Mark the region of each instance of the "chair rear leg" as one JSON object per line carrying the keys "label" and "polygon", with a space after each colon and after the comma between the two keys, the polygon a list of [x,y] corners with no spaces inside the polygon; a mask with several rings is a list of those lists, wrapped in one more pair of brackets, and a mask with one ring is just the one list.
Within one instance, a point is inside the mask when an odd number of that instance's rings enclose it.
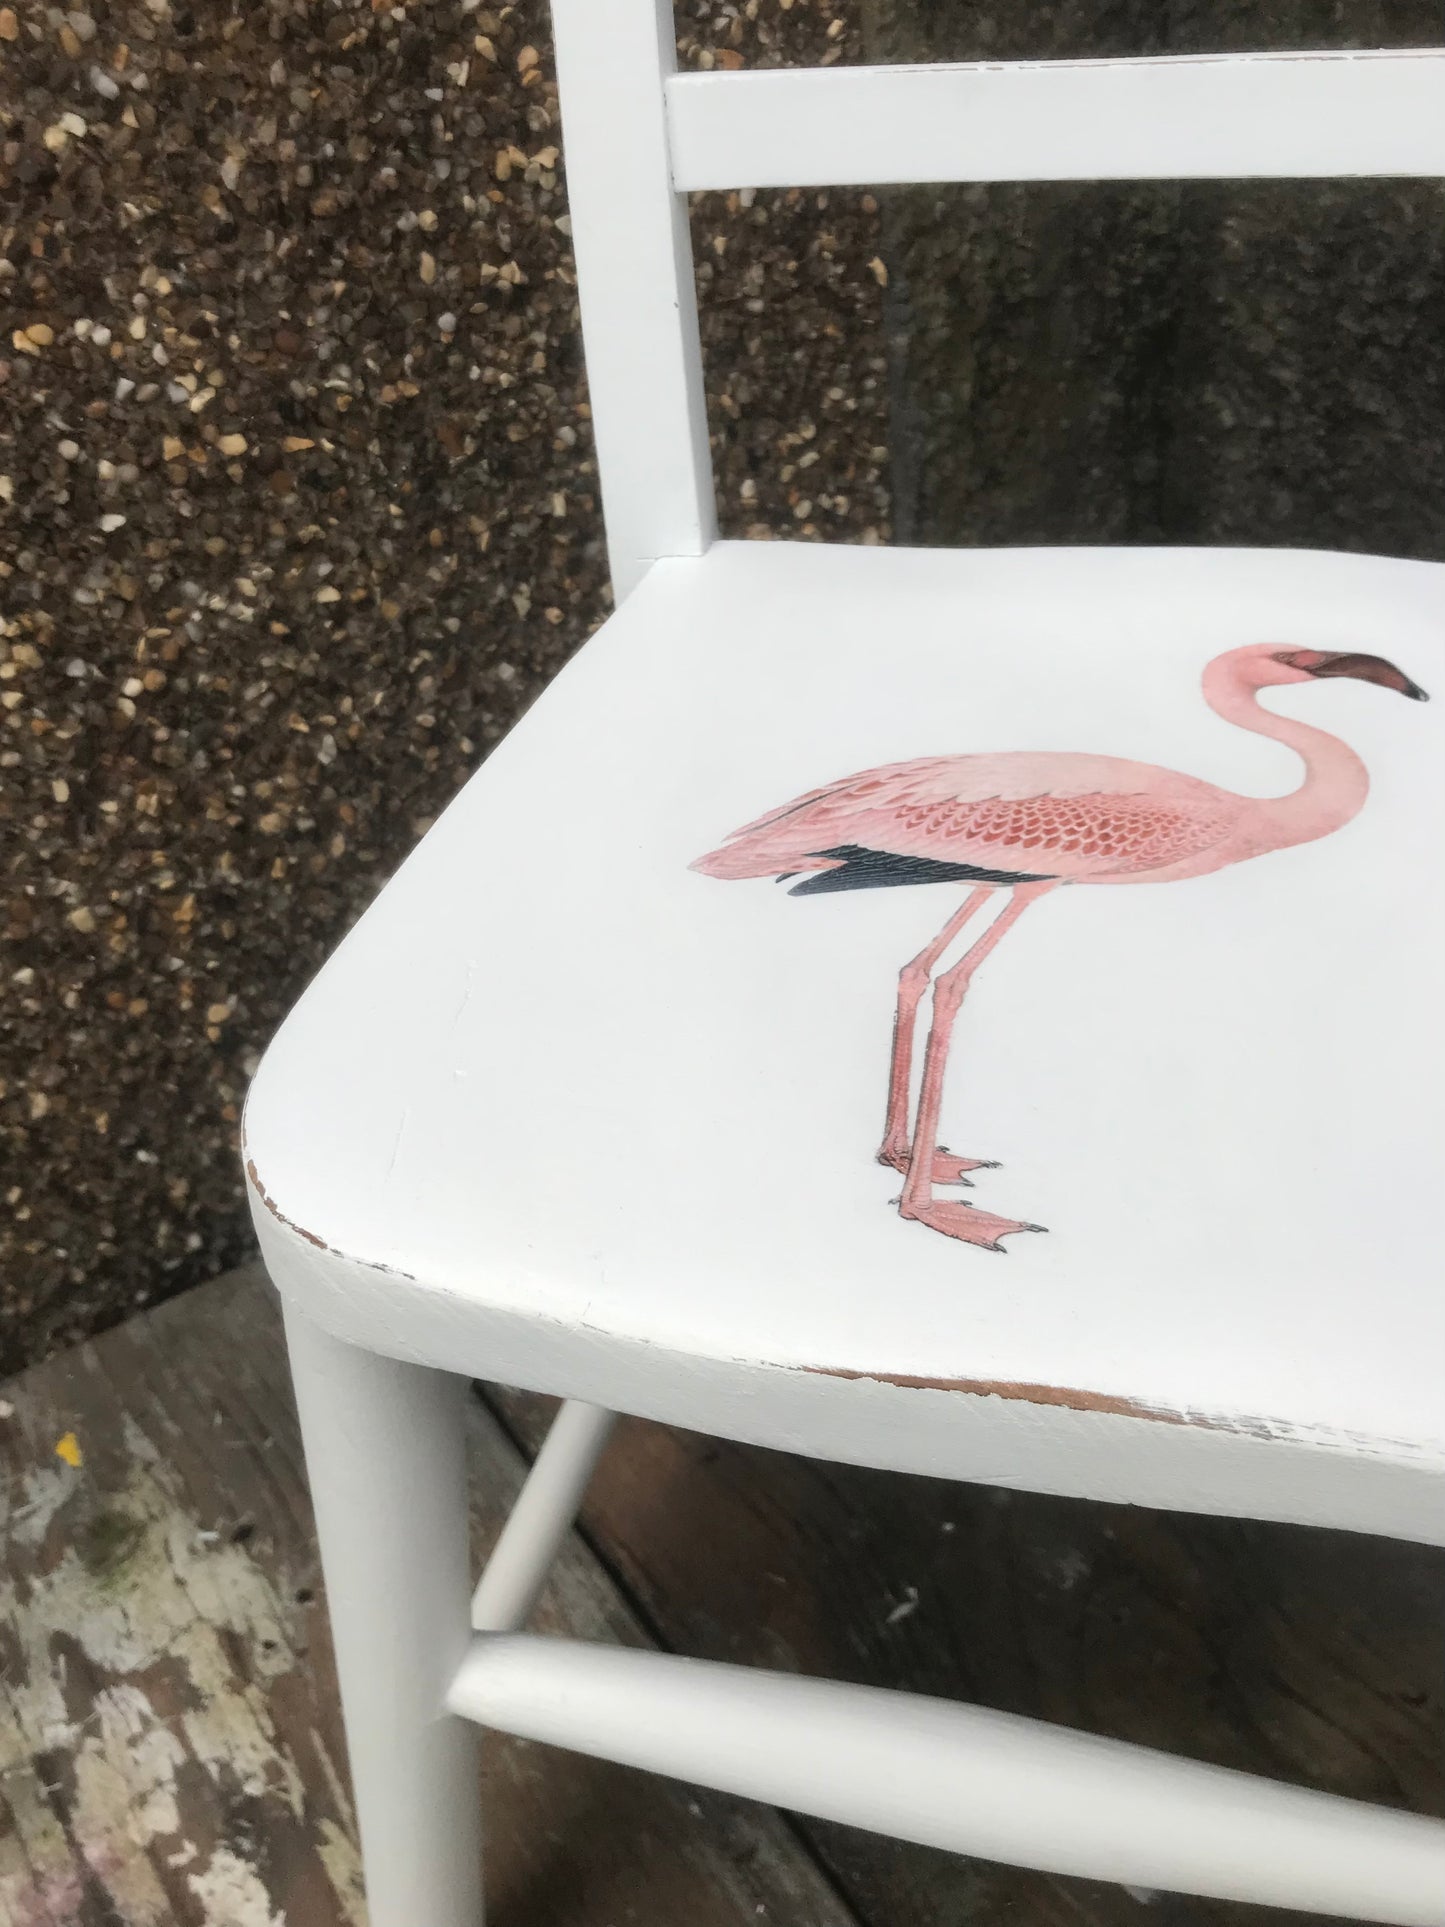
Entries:
{"label": "chair rear leg", "polygon": [[371,1927],[482,1927],[481,1838],[476,1729],[444,1710],[444,1698],[469,1637],[468,1532],[463,1419],[468,1383],[453,1375],[372,1354],[337,1340],[288,1306],[286,1331],[327,1591],[360,1833]]}
{"label": "chair rear leg", "polygon": [[472,1600],[471,1621],[476,1631],[509,1632],[524,1627],[544,1586],[561,1545],[571,1529],[591,1476],[616,1422],[616,1414],[576,1399],[562,1403],[481,1577]]}

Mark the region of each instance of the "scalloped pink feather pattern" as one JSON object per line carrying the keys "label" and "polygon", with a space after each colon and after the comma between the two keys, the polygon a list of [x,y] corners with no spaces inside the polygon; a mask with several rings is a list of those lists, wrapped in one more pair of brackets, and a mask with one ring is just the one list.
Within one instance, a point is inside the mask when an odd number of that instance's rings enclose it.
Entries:
{"label": "scalloped pink feather pattern", "polygon": [[1243,799],[1179,772],[1113,758],[1060,753],[1008,753],[920,759],[867,770],[807,794],[732,833],[721,848],[695,861],[693,869],[730,880],[835,867],[818,852],[852,843],[895,853],[1085,881],[1158,870],[1203,854],[1228,840],[1238,826]]}

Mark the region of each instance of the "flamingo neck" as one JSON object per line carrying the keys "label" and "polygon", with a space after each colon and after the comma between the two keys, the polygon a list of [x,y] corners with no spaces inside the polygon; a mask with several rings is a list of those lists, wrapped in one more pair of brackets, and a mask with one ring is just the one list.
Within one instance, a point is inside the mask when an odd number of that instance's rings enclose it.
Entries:
{"label": "flamingo neck", "polygon": [[1271,848],[1284,847],[1328,835],[1354,818],[1366,800],[1370,780],[1363,762],[1347,744],[1327,732],[1260,706],[1257,688],[1240,676],[1237,665],[1225,659],[1206,670],[1203,687],[1206,700],[1218,715],[1236,726],[1287,745],[1301,757],[1307,773],[1298,788],[1282,797],[1252,800],[1252,808]]}

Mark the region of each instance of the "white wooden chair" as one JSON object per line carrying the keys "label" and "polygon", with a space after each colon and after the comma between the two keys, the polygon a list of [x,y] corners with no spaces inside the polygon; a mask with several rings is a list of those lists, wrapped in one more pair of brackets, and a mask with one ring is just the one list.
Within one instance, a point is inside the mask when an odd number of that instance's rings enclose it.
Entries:
{"label": "white wooden chair", "polygon": [[[246,1153],[262,1246],[284,1300],[342,1683],[373,1927],[479,1927],[482,1906],[474,1722],[920,1841],[1060,1872],[1403,1923],[1445,1923],[1445,1825],[959,1704],[528,1635],[520,1630],[617,1410],[832,1459],[997,1484],[1445,1542],[1445,1298],[1439,1289],[1444,796],[1440,714],[1392,695],[1445,679],[1445,568],[1401,561],[1280,551],[890,551],[716,541],[684,195],[698,188],[931,180],[1445,174],[1445,52],[675,75],[667,0],[556,0],[556,32],[589,376],[618,609],[429,833],[299,1003],[267,1055],[246,1111]],[[882,849],[921,889],[818,890],[823,870],[867,858],[803,850],[819,902],[689,869],[738,825],[834,779],[914,757],[1023,750],[1135,757],[1268,798],[1299,781],[1291,753],[1210,713],[1199,673],[1221,651],[1268,644],[1286,689],[1264,726],[1287,714],[1342,733],[1369,769],[1371,796],[1348,828],[1166,889],[1077,889],[1035,908],[978,980],[943,1103],[946,1141],[1003,1162],[931,1197],[915,1150],[905,1202],[955,1200],[937,1223],[893,1209],[902,1178],[876,1161],[897,972],[980,880],[973,869],[919,871],[916,845]],[[563,1396],[561,1415],[468,1613],[461,1403],[475,1374]],[[968,1206],[1049,1234],[967,1241]],[[930,951],[903,973],[905,1006],[942,961]]]}

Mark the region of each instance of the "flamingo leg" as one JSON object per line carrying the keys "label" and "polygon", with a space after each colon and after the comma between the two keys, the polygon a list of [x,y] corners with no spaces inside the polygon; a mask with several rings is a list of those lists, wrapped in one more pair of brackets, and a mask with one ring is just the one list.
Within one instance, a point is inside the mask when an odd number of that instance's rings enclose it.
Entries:
{"label": "flamingo leg", "polygon": [[[974,888],[933,941],[900,971],[893,1039],[885,1131],[877,1160],[908,1175],[911,1145],[909,1098],[918,1005],[935,966],[959,932],[993,894],[992,886]],[[963,1172],[988,1167],[985,1161],[956,1157],[940,1149],[934,1156],[933,1182],[965,1182]]]}
{"label": "flamingo leg", "polygon": [[1002,1252],[1001,1239],[1010,1233],[1044,1228],[1022,1221],[1009,1220],[959,1202],[933,1199],[932,1154],[936,1148],[945,1073],[954,1022],[975,971],[1031,903],[1058,886],[1053,881],[1016,885],[1005,909],[957,963],[937,980],[909,1171],[900,1203],[900,1214],[960,1240]]}

